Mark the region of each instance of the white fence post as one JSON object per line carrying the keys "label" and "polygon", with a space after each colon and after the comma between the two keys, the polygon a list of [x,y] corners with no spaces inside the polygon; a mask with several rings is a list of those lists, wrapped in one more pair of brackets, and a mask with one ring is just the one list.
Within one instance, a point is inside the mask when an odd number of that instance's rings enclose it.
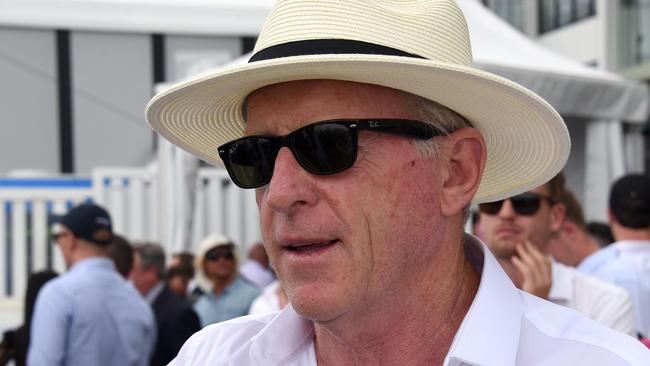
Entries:
{"label": "white fence post", "polygon": [[3,274],[0,278],[0,298],[6,297],[7,293],[7,279],[4,275],[8,274],[7,267],[7,259],[5,254],[7,250],[7,246],[9,245],[7,238],[6,215],[6,203],[4,200],[0,200],[0,268],[4,269],[2,274]]}
{"label": "white fence post", "polygon": [[24,294],[26,286],[27,262],[26,207],[25,209],[26,202],[23,200],[14,200],[11,211],[12,223],[11,227],[12,233],[12,278],[13,280],[12,295],[21,297]]}
{"label": "white fence post", "polygon": [[145,231],[146,233],[145,220],[145,206],[144,183],[145,179],[142,177],[131,177],[129,181],[128,200],[127,207],[128,205],[128,220],[130,224],[130,237],[135,240],[145,240],[146,238]]}
{"label": "white fence post", "polygon": [[44,270],[47,268],[47,245],[49,244],[46,202],[43,198],[39,198],[32,201],[32,272]]}
{"label": "white fence post", "polygon": [[[54,241],[50,240],[51,249],[52,257],[52,266],[53,270],[59,273],[65,272],[66,266],[62,253]],[[53,202],[52,207],[52,213],[56,215],[62,215],[66,213],[68,209],[66,201],[64,199],[60,199]]]}

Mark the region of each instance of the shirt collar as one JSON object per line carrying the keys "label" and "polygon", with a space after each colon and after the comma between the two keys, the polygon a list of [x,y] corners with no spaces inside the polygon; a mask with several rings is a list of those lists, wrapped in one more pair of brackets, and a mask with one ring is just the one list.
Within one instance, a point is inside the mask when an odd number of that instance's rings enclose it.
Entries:
{"label": "shirt collar", "polygon": [[150,305],[153,304],[156,299],[162,291],[165,284],[161,281],[151,289],[144,297],[145,299]]}
{"label": "shirt collar", "polygon": [[466,239],[469,248],[478,256],[482,256],[483,261],[480,284],[476,295],[455,337],[445,362],[446,366],[457,366],[465,364],[474,365],[514,365],[518,349],[523,307],[519,291],[505,273],[493,255],[480,240],[467,234]]}
{"label": "shirt collar", "polygon": [[[300,350],[309,343],[313,342],[314,332],[313,323],[296,313],[290,303],[285,309],[278,313],[274,319],[255,336],[251,339],[252,343],[251,348],[251,355],[261,365],[269,364],[276,365],[287,363]],[[283,338],[283,342],[278,342],[278,334]]]}
{"label": "shirt collar", "polygon": [[623,253],[634,254],[639,253],[650,253],[650,240],[621,240],[623,241],[618,241],[610,245],[618,251],[618,254]]}
{"label": "shirt collar", "polygon": [[571,269],[559,263],[552,261],[552,284],[548,296],[548,300],[555,302],[561,302],[566,303],[573,299],[574,288],[573,283]]}

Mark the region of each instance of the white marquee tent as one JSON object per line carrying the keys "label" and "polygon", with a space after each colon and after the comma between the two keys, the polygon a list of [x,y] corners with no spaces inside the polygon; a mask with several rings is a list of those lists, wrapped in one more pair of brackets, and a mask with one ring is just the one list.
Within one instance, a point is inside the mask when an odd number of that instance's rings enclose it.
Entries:
{"label": "white marquee tent", "polygon": [[[646,121],[648,113],[648,90],[644,84],[624,79],[617,75],[581,65],[544,48],[517,31],[485,8],[477,0],[458,0],[467,17],[472,40],[475,63],[479,67],[511,79],[533,90],[551,103],[565,118],[569,125],[577,120],[586,121],[584,136],[574,139],[573,150],[581,149],[581,158],[573,165],[581,168],[579,172],[566,171],[570,182],[572,174],[583,175],[573,187],[583,199],[588,218],[604,220],[607,194],[610,183],[617,177],[629,171],[642,169],[641,163],[643,143],[640,133],[624,126],[638,126]],[[222,36],[227,35],[254,36],[258,32],[274,0],[0,0],[0,23],[7,25],[120,32]],[[161,143],[158,163],[164,180],[166,207],[173,207],[168,216],[169,229],[172,245],[180,247],[190,219],[193,204],[187,205],[188,199],[194,196],[187,190],[197,162],[178,149]],[[244,56],[232,62],[246,62],[248,57]]]}

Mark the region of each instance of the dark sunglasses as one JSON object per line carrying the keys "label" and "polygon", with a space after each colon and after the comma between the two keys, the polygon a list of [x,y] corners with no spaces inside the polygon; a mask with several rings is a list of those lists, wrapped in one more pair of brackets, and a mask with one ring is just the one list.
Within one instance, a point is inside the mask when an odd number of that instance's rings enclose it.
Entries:
{"label": "dark sunglasses", "polygon": [[220,259],[221,258],[223,258],[227,260],[233,260],[234,256],[232,252],[230,251],[208,251],[210,252],[206,253],[205,258],[210,261],[216,261]]}
{"label": "dark sunglasses", "polygon": [[[530,192],[526,192],[509,198],[515,212],[520,215],[529,216],[534,215],[540,209],[542,199],[547,200],[551,205],[555,202],[549,197],[541,194]],[[501,210],[505,199],[497,201],[479,204],[479,208],[480,212],[490,215],[497,215]]]}
{"label": "dark sunglasses", "polygon": [[270,182],[279,150],[284,146],[288,147],[301,167],[312,174],[321,175],[335,174],[350,168],[356,161],[358,146],[358,131],[366,130],[414,138],[424,140],[445,134],[434,126],[420,121],[400,119],[349,119],[344,120],[329,120],[310,124],[283,136],[261,135],[243,137],[220,146],[218,151],[233,182],[241,188],[257,188]]}

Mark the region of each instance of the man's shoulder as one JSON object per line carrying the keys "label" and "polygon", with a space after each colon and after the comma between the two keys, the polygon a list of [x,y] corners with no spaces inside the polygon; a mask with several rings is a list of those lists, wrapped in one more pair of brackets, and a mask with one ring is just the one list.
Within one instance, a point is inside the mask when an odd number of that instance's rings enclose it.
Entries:
{"label": "man's shoulder", "polygon": [[559,306],[526,293],[522,293],[524,308],[522,323],[519,354],[528,357],[540,357],[544,360],[549,360],[549,365],[554,360],[563,360],[563,364],[572,364],[566,360],[574,360],[578,364],[587,364],[580,360],[593,360],[599,365],[646,365],[650,356],[650,352],[635,339],[624,334],[610,329],[591,320],[574,310]]}
{"label": "man's shoulder", "polygon": [[598,278],[584,274],[574,270],[574,282],[577,289],[589,294],[595,298],[602,296],[609,299],[613,298],[618,299],[624,298],[624,299],[629,297],[628,292],[619,286],[606,282]]}
{"label": "man's shoulder", "polygon": [[612,244],[593,253],[583,260],[583,261],[578,267],[578,272],[588,275],[610,282],[616,283],[635,282],[639,280],[640,274],[633,266],[624,259],[620,257],[618,248]]}
{"label": "man's shoulder", "polygon": [[180,351],[174,364],[175,365],[193,364],[202,360],[222,360],[240,352],[246,352],[250,347],[252,339],[264,329],[274,318],[278,314],[274,314],[249,315],[210,325],[204,328],[189,338]]}
{"label": "man's shoulder", "polygon": [[67,302],[71,297],[72,299],[71,290],[72,290],[68,280],[66,278],[65,274],[46,282],[39,292],[37,298],[38,302],[52,303],[54,301],[60,302],[62,301]]}

